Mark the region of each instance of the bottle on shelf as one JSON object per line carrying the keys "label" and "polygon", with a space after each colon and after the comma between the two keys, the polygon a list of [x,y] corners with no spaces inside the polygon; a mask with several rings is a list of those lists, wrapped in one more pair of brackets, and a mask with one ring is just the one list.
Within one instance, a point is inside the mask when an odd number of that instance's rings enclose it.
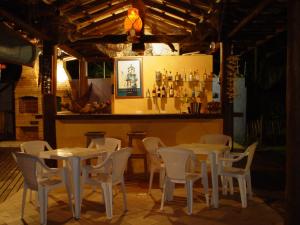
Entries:
{"label": "bottle on shelf", "polygon": [[160,86],[158,86],[157,91],[157,97],[161,97],[161,91]]}
{"label": "bottle on shelf", "polygon": [[173,76],[170,70],[169,73],[169,74],[167,78],[168,78],[168,81],[172,81],[173,80]]}
{"label": "bottle on shelf", "polygon": [[205,81],[208,79],[208,74],[206,72],[206,68],[205,71],[203,75],[204,82]]}
{"label": "bottle on shelf", "polygon": [[174,97],[174,90],[172,84],[169,90],[169,97],[172,97],[170,98]]}
{"label": "bottle on shelf", "polygon": [[166,79],[167,74],[167,70],[164,69],[164,72],[162,76],[162,81],[165,81]]}
{"label": "bottle on shelf", "polygon": [[148,89],[146,93],[146,97],[149,98],[150,98],[150,90]]}
{"label": "bottle on shelf", "polygon": [[200,76],[198,70],[198,69],[193,73],[195,73],[194,76],[196,81],[200,81]]}
{"label": "bottle on shelf", "polygon": [[178,72],[176,72],[175,79],[176,82],[180,81],[179,80],[179,76]]}
{"label": "bottle on shelf", "polygon": [[161,93],[161,97],[164,98],[166,97],[166,89],[164,85],[162,87]]}
{"label": "bottle on shelf", "polygon": [[189,81],[193,81],[194,79],[194,77],[191,69],[189,76]]}
{"label": "bottle on shelf", "polygon": [[196,94],[195,93],[195,89],[193,87],[192,92],[192,97],[195,98]]}
{"label": "bottle on shelf", "polygon": [[154,84],[152,92],[152,97],[155,98],[156,96],[156,88]]}

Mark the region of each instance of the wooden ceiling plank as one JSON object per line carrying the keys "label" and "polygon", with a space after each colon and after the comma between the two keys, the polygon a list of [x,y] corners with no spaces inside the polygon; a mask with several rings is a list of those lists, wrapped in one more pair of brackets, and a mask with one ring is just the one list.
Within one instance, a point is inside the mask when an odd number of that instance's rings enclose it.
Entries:
{"label": "wooden ceiling plank", "polygon": [[[102,17],[106,15],[115,13],[115,12],[120,10],[122,8],[125,10],[129,9],[130,3],[129,1],[124,1],[124,2],[110,6],[107,7],[101,10],[96,12],[97,13],[89,14],[88,16],[82,17],[80,19],[81,21],[84,20],[83,24],[84,23],[90,23],[96,20],[100,17]],[[73,22],[76,22],[74,23],[79,22],[78,19]],[[83,26],[79,24],[80,28],[81,27]],[[128,6],[129,7],[125,8],[124,7]]]}
{"label": "wooden ceiling plank", "polygon": [[171,5],[179,8],[185,11],[187,11],[191,12],[200,16],[204,16],[204,15],[208,14],[208,12],[210,8],[208,5],[206,10],[197,7],[189,3],[184,2],[176,0],[165,0],[164,2]]}
{"label": "wooden ceiling plank", "polygon": [[199,18],[196,18],[188,14],[181,11],[179,11],[171,7],[166,6],[168,5],[158,3],[152,0],[144,0],[144,2],[147,6],[148,7],[153,8],[157,8],[155,9],[161,10],[167,13],[172,14],[180,18],[184,18],[182,19],[187,20],[196,24],[199,22]]}
{"label": "wooden ceiling plank", "polygon": [[[149,15],[145,20],[145,24],[151,24],[153,26],[157,26],[158,29],[155,30],[164,29],[162,30],[167,31],[168,34],[173,33],[174,33],[175,30],[175,34],[176,33],[180,32],[186,34],[190,34],[186,30],[172,25],[159,20],[153,17],[149,17]],[[154,34],[156,34],[155,32]]]}
{"label": "wooden ceiling plank", "polygon": [[77,19],[81,17],[86,15],[87,13],[97,11],[107,6],[111,5],[111,1],[103,0],[98,0],[94,2],[78,7],[74,7],[71,11],[70,9],[66,15],[72,20],[72,21]]}
{"label": "wooden ceiling plank", "polygon": [[252,13],[248,14],[244,19],[243,18],[240,22],[227,36],[229,38],[231,38],[238,32],[246,25],[254,19],[258,14],[262,12],[264,8],[270,4],[270,3],[275,0],[264,0],[258,4],[251,12]]}
{"label": "wooden ceiling plank", "polygon": [[119,24],[117,25],[121,24],[123,27],[123,18],[119,18],[121,19],[112,20],[114,21],[109,21],[105,23],[101,24],[98,26],[84,32],[82,32],[82,35],[89,35],[94,32],[100,29],[105,29],[109,27],[114,26],[114,24]]}
{"label": "wooden ceiling plank", "polygon": [[114,14],[111,16],[97,22],[91,24],[83,28],[79,28],[79,30],[78,31],[84,34],[88,33],[92,30],[108,22],[112,21],[117,20],[124,17],[124,19],[127,14],[127,11],[122,12],[117,14]]}
{"label": "wooden ceiling plank", "polygon": [[148,8],[147,11],[146,16],[147,14],[147,13],[157,16],[165,20],[167,20],[178,25],[179,25],[184,28],[192,31],[193,30],[195,29],[195,26],[182,20],[180,20],[165,14],[166,13],[159,12],[150,8]]}

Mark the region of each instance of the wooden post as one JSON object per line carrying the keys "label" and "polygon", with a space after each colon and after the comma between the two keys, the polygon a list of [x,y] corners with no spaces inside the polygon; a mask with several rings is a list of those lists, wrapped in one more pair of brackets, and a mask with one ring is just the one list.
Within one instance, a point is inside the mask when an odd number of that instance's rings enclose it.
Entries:
{"label": "wooden post", "polygon": [[43,49],[43,55],[41,59],[42,61],[40,64],[40,71],[43,77],[43,85],[42,89],[43,95],[43,109],[44,139],[52,146],[50,147],[56,148],[56,128],[55,124],[56,108],[56,70],[57,64],[56,55],[56,48],[53,44],[48,42],[44,42]]}
{"label": "wooden post", "polygon": [[221,46],[222,50],[220,51],[223,52],[221,70],[223,74],[222,75],[221,79],[222,79],[221,83],[222,85],[221,94],[222,104],[223,124],[223,133],[232,137],[233,137],[233,102],[229,100],[228,90],[229,82],[227,74],[226,65],[226,59],[229,54],[230,50],[230,44],[228,43],[224,43]]}
{"label": "wooden post", "polygon": [[87,64],[86,60],[82,59],[80,59],[79,62],[79,92],[79,96],[81,97],[86,93],[88,89],[87,68]]}
{"label": "wooden post", "polygon": [[288,0],[288,22],[287,27],[288,27],[287,50],[287,101],[287,145],[286,190],[286,214],[285,225],[294,225],[299,224],[300,218],[300,146],[300,109],[299,105],[300,93],[300,81],[299,77],[300,71],[299,63],[300,59],[300,41],[299,43],[300,35],[300,2],[297,0]]}

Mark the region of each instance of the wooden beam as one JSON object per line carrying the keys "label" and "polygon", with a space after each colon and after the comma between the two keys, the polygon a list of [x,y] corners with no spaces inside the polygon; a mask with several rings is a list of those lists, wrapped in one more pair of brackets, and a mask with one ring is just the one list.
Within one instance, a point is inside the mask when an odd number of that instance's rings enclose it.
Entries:
{"label": "wooden beam", "polygon": [[198,15],[203,16],[207,14],[211,8],[209,5],[207,5],[203,4],[201,8],[199,8],[195,6],[192,4],[176,0],[165,0],[164,2],[169,5],[176,6],[176,7],[182,9],[180,10],[191,12]]}
{"label": "wooden beam", "polygon": [[[145,43],[186,43],[195,41],[191,35],[145,35],[141,36],[140,41],[144,42]],[[102,37],[89,39],[90,40],[81,40],[73,43],[79,45],[84,44],[89,44],[110,43],[114,44],[123,43],[127,43],[127,36],[128,35],[125,34],[121,35],[106,35]]]}
{"label": "wooden beam", "polygon": [[19,26],[26,31],[30,33],[35,37],[43,40],[47,40],[48,41],[52,39],[51,37],[41,32],[25,22],[23,20],[0,8],[0,16],[1,16],[5,18],[9,21],[13,22]]}
{"label": "wooden beam", "polygon": [[146,24],[151,27],[152,31],[154,31],[155,32],[151,32],[155,35],[164,33],[165,34],[185,34],[189,35],[190,33],[185,30],[172,25],[170,25],[154,18],[147,17],[145,20],[145,24]]}
{"label": "wooden beam", "polygon": [[231,38],[238,32],[246,25],[251,21],[267,6],[274,0],[264,0],[258,4],[251,12],[250,14],[243,19],[241,21],[227,36],[227,38]]}
{"label": "wooden beam", "polygon": [[111,1],[103,0],[97,0],[99,1],[94,1],[90,3],[82,5],[79,7],[75,7],[67,12],[67,14],[66,14],[72,21],[77,19],[83,16],[93,13],[102,9],[106,6],[108,6],[108,8],[111,4]]}
{"label": "wooden beam", "polygon": [[201,19],[192,16],[187,13],[186,13],[182,11],[177,10],[174,8],[170,7],[165,4],[161,4],[156,2],[152,0],[144,0],[144,2],[147,6],[149,8],[153,8],[164,11],[166,13],[168,13],[176,16],[177,17],[181,18],[185,20],[187,20],[195,24],[197,24],[200,20]]}
{"label": "wooden beam", "polygon": [[300,81],[299,77],[300,71],[299,63],[300,59],[300,41],[299,43],[300,35],[300,28],[299,30],[300,22],[300,5],[298,0],[288,0],[288,17],[287,58],[287,75],[286,98],[286,110],[287,126],[286,141],[287,139],[286,148],[286,174],[285,207],[285,225],[292,225],[299,224],[300,218],[300,197],[299,193],[300,187],[300,169],[299,165],[300,159],[300,134],[299,136],[300,128],[300,109],[299,105],[300,93]]}
{"label": "wooden beam", "polygon": [[93,22],[99,18],[106,16],[104,15],[109,15],[113,14],[123,8],[123,11],[127,11],[130,5],[130,1],[126,1],[124,2],[110,6],[107,7],[96,12],[91,14],[89,12],[86,16],[85,14],[85,18],[80,17],[73,21],[76,22],[83,21],[85,22],[82,22],[77,26],[81,28],[87,26],[86,24]]}
{"label": "wooden beam", "polygon": [[84,58],[83,56],[72,48],[71,48],[68,46],[64,44],[60,44],[59,46],[58,44],[58,47],[67,53],[75,57],[80,60]]}
{"label": "wooden beam", "polygon": [[248,47],[247,50],[244,51],[239,54],[242,55],[243,55],[248,52],[253,50],[257,47],[262,45],[269,41],[269,40],[286,31],[286,27],[282,27],[282,28],[277,30],[276,32],[265,37],[265,39],[256,41],[256,43],[252,46]]}
{"label": "wooden beam", "polygon": [[93,23],[89,25],[84,28],[79,29],[79,32],[83,32],[81,33],[86,34],[88,33],[94,29],[98,29],[96,28],[105,24],[105,23],[113,21],[119,19],[123,17],[125,18],[126,14],[127,16],[127,11],[126,11],[116,14],[113,15],[97,22]]}
{"label": "wooden beam", "polygon": [[189,23],[184,21],[171,16],[165,14],[165,13],[154,10],[152,8],[148,8],[146,12],[150,14],[150,16],[156,16],[162,18],[164,20],[168,20],[163,22],[165,22],[169,21],[169,22],[179,26],[188,30],[193,31],[195,29],[195,25]]}

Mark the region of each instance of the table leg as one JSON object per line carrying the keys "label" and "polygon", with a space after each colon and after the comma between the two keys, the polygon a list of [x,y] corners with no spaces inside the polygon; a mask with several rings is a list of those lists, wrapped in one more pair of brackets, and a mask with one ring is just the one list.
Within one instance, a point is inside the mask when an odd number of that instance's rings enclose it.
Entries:
{"label": "table leg", "polygon": [[211,152],[209,155],[210,160],[211,164],[211,168],[212,184],[212,205],[216,208],[218,208],[219,204],[219,200],[218,183],[218,174],[217,167],[216,154],[215,152]]}
{"label": "table leg", "polygon": [[80,218],[81,206],[81,190],[80,175],[81,171],[80,170],[80,162],[81,162],[79,157],[73,157],[69,160],[71,160],[72,173],[73,189],[74,202],[75,214],[75,219],[79,219]]}

